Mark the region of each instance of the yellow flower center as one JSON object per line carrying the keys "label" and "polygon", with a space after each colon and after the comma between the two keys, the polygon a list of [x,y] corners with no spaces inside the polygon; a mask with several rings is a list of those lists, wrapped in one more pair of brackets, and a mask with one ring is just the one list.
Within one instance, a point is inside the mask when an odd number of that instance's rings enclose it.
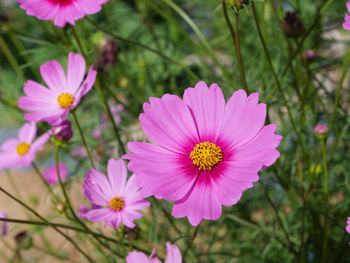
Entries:
{"label": "yellow flower center", "polygon": [[16,150],[18,154],[23,156],[24,155],[28,152],[30,148],[30,144],[23,142],[19,144],[18,145],[16,149]]}
{"label": "yellow flower center", "polygon": [[69,93],[62,93],[57,99],[58,102],[61,107],[66,109],[70,107],[73,103],[74,101],[74,97]]}
{"label": "yellow flower center", "polygon": [[190,153],[190,157],[195,165],[200,168],[198,169],[200,170],[210,170],[218,163],[222,161],[223,157],[221,148],[217,146],[213,143],[205,142],[200,142],[202,143],[198,144],[194,147],[194,150]]}
{"label": "yellow flower center", "polygon": [[115,197],[111,199],[109,205],[110,203],[110,207],[115,211],[119,211],[124,208],[124,199],[120,197]]}

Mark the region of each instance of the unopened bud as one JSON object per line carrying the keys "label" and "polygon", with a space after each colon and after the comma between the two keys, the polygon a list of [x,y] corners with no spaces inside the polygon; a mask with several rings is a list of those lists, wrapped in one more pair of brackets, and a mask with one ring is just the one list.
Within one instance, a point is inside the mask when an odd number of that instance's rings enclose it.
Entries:
{"label": "unopened bud", "polygon": [[56,126],[51,129],[51,135],[56,139],[62,142],[67,142],[72,138],[73,134],[72,128],[71,126],[71,122],[67,120],[64,120],[60,125]]}
{"label": "unopened bud", "polygon": [[297,38],[303,35],[305,32],[306,31],[303,23],[299,16],[298,16],[296,12],[287,12],[285,17],[284,20],[282,27],[286,35],[290,37]]}

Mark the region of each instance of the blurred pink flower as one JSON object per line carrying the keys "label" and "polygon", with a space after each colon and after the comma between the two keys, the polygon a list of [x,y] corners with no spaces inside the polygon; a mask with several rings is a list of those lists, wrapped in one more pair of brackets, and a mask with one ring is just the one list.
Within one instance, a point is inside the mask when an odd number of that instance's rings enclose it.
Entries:
{"label": "blurred pink flower", "polygon": [[[350,31],[350,15],[346,13],[345,14],[345,21],[343,23],[343,28],[346,30]],[[346,6],[348,10],[349,13],[350,11],[350,1],[348,1],[346,5]]]}
{"label": "blurred pink flower", "polygon": [[[126,258],[126,263],[161,263],[161,262],[158,258],[154,257],[153,257],[155,253],[155,248],[154,250],[153,248],[152,253],[148,258],[143,252],[133,251],[129,252]],[[167,253],[166,258],[164,263],[181,263],[182,261],[182,257],[179,248],[167,241],[166,245],[167,249]]]}
{"label": "blurred pink flower", "polygon": [[56,139],[63,142],[67,142],[71,139],[73,135],[73,131],[71,126],[71,122],[67,120],[64,120],[60,125],[52,127],[51,131],[51,135]]}
{"label": "blurred pink flower", "polygon": [[[1,233],[3,237],[7,235],[8,231],[8,222],[1,222],[2,224],[2,231]],[[0,218],[8,218],[6,213],[2,211],[0,211]]]}
{"label": "blurred pink flower", "polygon": [[22,9],[26,10],[26,14],[31,16],[35,16],[39,19],[44,20],[54,20],[54,25],[61,27],[64,27],[68,23],[75,25],[75,21],[83,17],[87,14],[94,14],[100,11],[102,7],[101,6],[109,0],[16,0],[19,2]]}
{"label": "blurred pink flower", "polygon": [[349,218],[348,216],[347,221],[346,231],[350,234],[350,216]]}
{"label": "blurred pink flower", "polygon": [[104,207],[99,209],[92,209],[86,213],[86,218],[91,221],[96,222],[105,222],[104,226],[110,225],[117,229],[121,223],[130,228],[135,227],[134,220],[139,219],[144,215],[136,211],[147,207],[151,204],[140,197],[139,189],[136,184],[136,179],[133,174],[127,181],[127,169],[124,161],[121,159],[116,160],[110,159],[108,163],[107,172],[108,170],[108,178],[101,172],[91,168],[86,177],[83,186],[83,190],[84,194],[92,204],[98,205]]}
{"label": "blurred pink flower", "polygon": [[0,158],[0,170],[10,168],[12,167],[17,168],[24,167],[28,166],[34,161],[36,152],[41,150],[44,148],[42,146],[48,141],[49,137],[48,133],[45,133],[38,138],[34,141],[37,132],[36,123],[31,122],[29,123],[25,123],[19,130],[17,139],[10,139],[4,142],[1,147]]}
{"label": "blurred pink flower", "polygon": [[140,123],[147,137],[158,145],[142,142],[129,142],[128,147],[134,154],[127,154],[123,158],[130,159],[129,168],[137,177],[138,186],[141,187],[141,193],[144,197],[152,195],[159,199],[165,199],[176,202],[171,213],[176,218],[187,216],[189,221],[193,225],[198,225],[202,219],[216,220],[222,215],[222,205],[227,206],[233,205],[239,201],[244,190],[253,187],[253,183],[259,179],[258,171],[273,164],[279,156],[279,152],[275,149],[280,143],[282,136],[275,134],[276,124],[264,125],[266,114],[266,105],[258,102],[259,93],[254,93],[247,97],[245,91],[239,90],[234,93],[226,104],[222,91],[217,84],[212,84],[209,89],[204,82],[198,82],[195,87],[186,89],[183,100],[176,96],[167,94],[160,98],[150,98],[150,103],[144,103],[144,113],[140,115]]}
{"label": "blurred pink flower", "polygon": [[317,124],[314,129],[314,133],[321,135],[322,135],[328,132],[328,127],[326,125],[318,124]]}
{"label": "blurred pink flower", "polygon": [[29,80],[24,85],[24,91],[26,95],[22,97],[18,100],[18,104],[21,109],[32,112],[30,113],[25,113],[24,118],[28,121],[46,121],[55,126],[61,124],[66,118],[70,111],[76,107],[82,98],[92,87],[95,81],[97,71],[93,70],[93,66],[90,67],[88,74],[84,82],[83,81],[86,67],[84,59],[80,54],[74,54],[70,51],[68,58],[67,77],[61,65],[55,60],[49,61],[40,67],[41,76],[42,76],[48,87],[47,88],[36,82]]}
{"label": "blurred pink flower", "polygon": [[[44,179],[51,185],[58,184],[59,182],[57,173],[56,168],[56,164],[50,166],[43,174]],[[63,181],[69,176],[66,165],[63,163],[59,163],[59,169],[61,180]]]}

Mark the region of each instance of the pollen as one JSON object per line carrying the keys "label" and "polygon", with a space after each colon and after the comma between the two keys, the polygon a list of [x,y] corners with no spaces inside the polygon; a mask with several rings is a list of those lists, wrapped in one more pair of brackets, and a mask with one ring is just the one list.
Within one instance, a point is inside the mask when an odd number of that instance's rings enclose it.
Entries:
{"label": "pollen", "polygon": [[194,165],[196,165],[199,169],[200,170],[212,170],[213,167],[218,163],[222,161],[223,157],[221,148],[214,144],[215,143],[205,142],[200,142],[202,143],[196,145],[193,150],[190,154],[190,158],[192,159]]}
{"label": "pollen", "polygon": [[19,144],[18,145],[16,149],[17,153],[22,156],[26,154],[29,150],[30,148],[30,144],[23,142]]}
{"label": "pollen", "polygon": [[120,197],[115,197],[111,199],[109,204],[111,208],[115,211],[119,211],[123,209],[124,207],[124,199]]}
{"label": "pollen", "polygon": [[68,108],[72,105],[74,101],[74,97],[69,93],[62,93],[62,95],[61,93],[57,99],[58,103],[59,103],[60,107],[67,109]]}

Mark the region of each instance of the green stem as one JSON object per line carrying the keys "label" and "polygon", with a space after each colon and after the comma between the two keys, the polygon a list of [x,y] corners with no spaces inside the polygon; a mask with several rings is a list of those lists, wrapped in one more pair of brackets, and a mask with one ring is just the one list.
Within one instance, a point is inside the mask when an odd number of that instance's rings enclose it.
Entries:
{"label": "green stem", "polygon": [[191,240],[190,241],[183,254],[183,258],[185,258],[188,252],[192,247],[195,239],[196,239],[201,223],[198,225],[197,225],[195,229]]}
{"label": "green stem", "polygon": [[45,185],[53,199],[54,199],[55,202],[60,202],[61,200],[56,196],[52,190],[51,186],[48,183],[44,178],[38,167],[35,163],[36,162],[32,162],[32,166],[38,176],[44,185]]}
{"label": "green stem", "polygon": [[90,152],[87,144],[83,133],[80,125],[76,115],[75,112],[75,110],[71,111],[77,126],[82,142],[84,146],[89,159],[90,163],[93,169],[94,168],[95,170],[95,166]]}
{"label": "green stem", "polygon": [[7,58],[17,74],[22,80],[23,78],[23,73],[20,67],[12,53],[8,46],[0,34],[0,47],[3,52]]}
{"label": "green stem", "polygon": [[[326,153],[325,138],[322,138],[321,144],[322,148],[323,167],[324,169],[324,202],[325,214],[329,213],[328,212],[328,173],[327,164]],[[324,236],[322,254],[322,258],[321,262],[324,263],[326,262],[327,255],[328,237],[328,225],[327,221],[324,221]]]}
{"label": "green stem", "polygon": [[[114,119],[107,101],[105,96],[101,87],[101,82],[99,82],[98,75],[95,84],[97,88],[103,103],[106,109],[107,113],[107,115],[112,124],[118,143],[120,148],[123,155],[126,154],[126,151],[123,143],[121,139],[119,130],[116,124]],[[74,37],[77,43],[82,54],[89,65],[91,65],[91,64],[84,50],[80,40],[73,26],[71,26],[71,30]]]}
{"label": "green stem", "polygon": [[57,232],[65,238],[82,254],[90,263],[94,263],[94,262],[90,257],[90,256],[83,251],[75,242],[72,238],[63,232],[58,228],[54,225],[52,224],[42,216],[39,214],[33,209],[20,200],[15,197],[1,187],[0,186],[0,191],[2,192],[10,198],[28,210],[44,222],[49,226],[51,227]]}
{"label": "green stem", "polygon": [[235,25],[235,29],[233,29],[233,27],[228,16],[227,7],[225,1],[223,1],[222,4],[224,15],[226,22],[231,34],[234,44],[237,58],[239,66],[240,74],[242,85],[244,89],[248,94],[249,91],[248,86],[246,82],[246,79],[243,64],[241,55],[239,42],[238,25],[239,20],[238,17],[238,13],[235,13],[236,24]]}
{"label": "green stem", "polygon": [[181,67],[184,70],[195,80],[199,80],[199,76],[198,76],[188,67],[184,64],[170,57],[169,57],[162,53],[154,49],[136,41],[125,38],[117,35],[103,28],[93,21],[87,17],[85,17],[85,20],[92,24],[95,28],[117,40],[133,45],[138,46],[157,55],[166,60]]}
{"label": "green stem", "polygon": [[287,109],[287,113],[291,123],[293,129],[296,134],[298,143],[300,146],[304,154],[306,155],[305,149],[303,148],[301,135],[297,128],[288,103],[283,89],[282,88],[275,70],[273,66],[271,58],[261,31],[255,8],[254,2],[252,2],[252,8],[254,19],[257,29],[260,41],[262,43],[265,54],[276,84],[281,95],[284,104]]}

